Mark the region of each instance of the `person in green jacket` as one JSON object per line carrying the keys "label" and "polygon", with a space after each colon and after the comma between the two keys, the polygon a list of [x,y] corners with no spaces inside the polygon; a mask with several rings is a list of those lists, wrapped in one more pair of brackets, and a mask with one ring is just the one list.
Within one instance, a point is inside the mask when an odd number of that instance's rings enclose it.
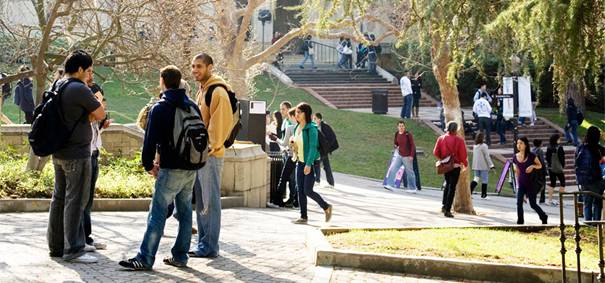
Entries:
{"label": "person in green jacket", "polygon": [[329,222],[332,215],[332,205],[328,204],[318,193],[313,191],[313,187],[315,182],[313,162],[320,157],[319,149],[318,130],[317,125],[311,121],[312,110],[309,104],[303,102],[297,105],[295,115],[298,124],[294,130],[294,135],[290,138],[296,160],[296,179],[298,191],[299,204],[301,217],[292,222],[296,224],[306,224],[308,220],[307,211],[307,196],[319,204],[325,213],[325,221]]}

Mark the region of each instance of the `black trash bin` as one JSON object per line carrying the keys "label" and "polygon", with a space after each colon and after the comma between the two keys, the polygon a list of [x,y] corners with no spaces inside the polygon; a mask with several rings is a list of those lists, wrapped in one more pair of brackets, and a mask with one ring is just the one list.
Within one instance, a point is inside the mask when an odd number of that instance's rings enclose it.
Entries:
{"label": "black trash bin", "polygon": [[278,200],[281,198],[283,203],[283,196],[278,195],[278,185],[282,170],[283,166],[283,152],[279,151],[269,151],[267,153],[270,160],[270,202],[276,204],[282,203]]}
{"label": "black trash bin", "polygon": [[387,114],[388,112],[388,90],[384,89],[376,89],[372,90],[372,112],[375,114]]}

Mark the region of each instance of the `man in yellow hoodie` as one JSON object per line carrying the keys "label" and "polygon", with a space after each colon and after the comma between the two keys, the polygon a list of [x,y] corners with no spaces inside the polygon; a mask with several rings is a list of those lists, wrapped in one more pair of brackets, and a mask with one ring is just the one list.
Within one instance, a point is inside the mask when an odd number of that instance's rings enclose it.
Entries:
{"label": "man in yellow hoodie", "polygon": [[[204,167],[198,171],[196,184],[194,188],[196,199],[196,211],[198,230],[198,243],[196,248],[189,252],[190,257],[204,257],[213,258],[219,256],[219,240],[221,216],[221,178],[224,162],[223,158],[225,150],[224,143],[229,136],[233,127],[233,114],[227,90],[232,88],[220,77],[213,74],[213,60],[208,54],[202,53],[194,57],[191,65],[193,78],[201,85],[197,94],[197,103],[201,111],[202,119],[208,130],[209,146],[209,157]],[[209,106],[206,96],[211,96]],[[207,91],[214,85],[211,92]]]}

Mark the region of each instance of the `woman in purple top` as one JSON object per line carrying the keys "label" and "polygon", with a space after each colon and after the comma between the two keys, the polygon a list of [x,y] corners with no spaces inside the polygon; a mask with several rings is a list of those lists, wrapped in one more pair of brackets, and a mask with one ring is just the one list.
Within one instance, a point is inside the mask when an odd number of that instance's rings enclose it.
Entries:
{"label": "woman in purple top", "polygon": [[536,202],[537,191],[531,183],[531,174],[542,168],[542,165],[536,155],[530,152],[530,147],[528,139],[526,137],[522,137],[517,140],[516,144],[518,152],[513,156],[514,169],[517,182],[517,213],[518,215],[517,224],[524,224],[523,204],[525,195],[527,196],[531,208],[537,212],[543,224],[547,224],[548,217]]}

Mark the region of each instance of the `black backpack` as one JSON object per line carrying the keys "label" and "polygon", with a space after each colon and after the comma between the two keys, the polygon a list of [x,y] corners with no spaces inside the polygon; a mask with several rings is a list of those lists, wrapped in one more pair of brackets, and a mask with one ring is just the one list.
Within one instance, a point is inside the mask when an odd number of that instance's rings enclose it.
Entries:
{"label": "black backpack", "polygon": [[28,135],[28,140],[36,156],[47,156],[56,152],[68,141],[76,127],[86,116],[86,112],[84,109],[82,115],[76,122],[72,128],[68,128],[65,122],[64,114],[61,108],[61,95],[69,83],[76,81],[82,82],[76,79],[70,79],[54,83],[52,88],[44,92],[42,102],[34,109],[34,120],[32,124],[30,133]]}
{"label": "black backpack", "polygon": [[[330,149],[329,143],[324,134],[318,129],[318,149],[321,158],[328,156],[329,152],[329,147]],[[307,131],[307,136],[309,139],[308,133]]]}
{"label": "black backpack", "polygon": [[242,127],[240,116],[241,116],[240,109],[240,103],[236,96],[236,94],[228,89],[225,85],[221,84],[217,84],[209,87],[206,93],[205,99],[205,103],[208,108],[211,104],[212,96],[213,92],[216,87],[222,87],[227,91],[229,98],[233,114],[233,123],[230,135],[224,143],[225,148],[229,148],[233,145],[238,134]]}

